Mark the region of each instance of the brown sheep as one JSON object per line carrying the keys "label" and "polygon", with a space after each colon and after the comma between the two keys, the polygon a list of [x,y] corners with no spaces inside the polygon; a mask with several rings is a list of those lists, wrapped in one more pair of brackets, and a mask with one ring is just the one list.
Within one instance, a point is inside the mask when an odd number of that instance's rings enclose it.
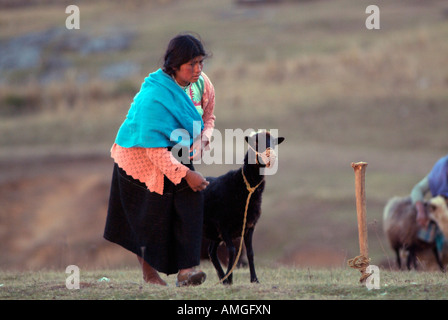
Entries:
{"label": "brown sheep", "polygon": [[[419,228],[416,221],[417,212],[410,197],[392,197],[387,203],[383,212],[383,230],[387,237],[391,247],[395,251],[398,268],[401,269],[401,265],[400,250],[404,250],[408,252],[406,267],[410,270],[412,264],[416,270],[417,268],[417,258],[416,253],[423,250],[431,249],[435,256],[438,265],[442,271],[444,271],[444,267],[437,251],[436,243],[428,243],[421,240],[417,237],[417,235]],[[427,201],[424,204],[426,211],[431,213],[434,209]]]}

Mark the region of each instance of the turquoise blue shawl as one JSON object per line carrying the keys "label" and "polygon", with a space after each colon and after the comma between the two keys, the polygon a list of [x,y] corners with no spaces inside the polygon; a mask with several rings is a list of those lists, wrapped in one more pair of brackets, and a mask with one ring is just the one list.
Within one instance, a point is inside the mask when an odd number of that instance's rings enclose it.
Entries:
{"label": "turquoise blue shawl", "polygon": [[117,134],[115,142],[119,145],[126,148],[135,147],[154,148],[159,147],[171,147],[178,145],[189,148],[204,128],[204,124],[201,117],[190,98],[172,78],[160,69],[145,78],[140,90],[134,98],[125,120],[122,124]]}

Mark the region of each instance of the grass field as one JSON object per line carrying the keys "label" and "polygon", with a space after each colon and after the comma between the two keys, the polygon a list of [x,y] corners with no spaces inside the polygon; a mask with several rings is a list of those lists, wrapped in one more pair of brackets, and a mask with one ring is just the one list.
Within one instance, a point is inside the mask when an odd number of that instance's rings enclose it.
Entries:
{"label": "grass field", "polygon": [[[448,150],[448,73],[445,60],[448,53],[448,21],[446,0],[399,0],[380,3],[381,30],[366,30],[365,25],[367,1],[338,0],[288,1],[268,5],[242,6],[231,0],[147,1],[72,1],[80,6],[81,30],[65,30],[65,2],[42,1],[38,5],[2,8],[0,12],[0,40],[2,46],[18,37],[66,32],[43,45],[37,65],[24,69],[0,68],[0,271],[0,296],[9,299],[43,298],[78,299],[134,299],[159,298],[187,299],[224,297],[234,299],[351,299],[444,299],[445,276],[436,272],[393,272],[394,257],[382,232],[382,210],[389,197],[409,194],[411,189]],[[145,75],[159,67],[166,44],[171,37],[182,31],[198,32],[212,56],[206,63],[205,69],[216,89],[216,129],[276,129],[287,139],[279,148],[279,169],[276,175],[268,177],[263,202],[263,213],[254,234],[254,249],[259,268],[265,279],[260,286],[250,285],[240,276],[232,288],[214,287],[212,279],[203,287],[191,290],[148,287],[140,282],[135,257],[102,239],[112,165],[108,150]],[[357,283],[357,271],[347,269],[346,260],[359,254],[354,193],[354,175],[350,164],[357,161],[368,161],[366,182],[369,247],[372,263],[381,267],[381,290],[368,290]],[[75,43],[119,34],[125,31],[134,36],[126,49],[82,54]],[[80,266],[86,287],[78,291],[68,291],[64,285],[65,273],[44,270],[64,270],[70,263]],[[104,78],[102,71],[123,61],[138,66],[137,71],[123,78]],[[196,168],[205,175],[219,175],[236,165],[200,165]],[[109,283],[96,282],[103,276],[112,279]],[[421,259],[421,267],[427,267],[432,263]],[[21,50],[28,50],[36,38]]]}
{"label": "grass field", "polygon": [[446,290],[448,280],[446,274],[427,272],[399,272],[380,270],[379,289],[369,289],[363,284],[359,283],[359,272],[349,268],[329,268],[323,269],[283,267],[262,267],[257,269],[261,284],[250,284],[248,269],[240,269],[235,272],[233,286],[225,286],[217,284],[218,280],[211,264],[205,262],[203,270],[207,273],[207,281],[202,286],[183,288],[177,288],[175,284],[176,276],[162,277],[168,282],[168,287],[149,285],[142,280],[140,270],[136,269],[91,270],[87,271],[80,270],[80,289],[66,289],[66,279],[69,275],[62,271],[45,271],[18,273],[12,272],[1,272],[0,299],[75,300],[229,300],[389,300],[405,299],[410,300],[444,300],[448,298]]}

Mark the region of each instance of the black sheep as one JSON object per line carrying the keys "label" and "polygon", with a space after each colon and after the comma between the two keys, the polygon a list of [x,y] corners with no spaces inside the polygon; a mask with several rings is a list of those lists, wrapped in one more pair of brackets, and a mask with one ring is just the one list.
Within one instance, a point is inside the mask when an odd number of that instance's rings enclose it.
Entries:
{"label": "black sheep", "polygon": [[[246,204],[249,194],[246,182],[252,188],[256,188],[252,194],[249,202],[244,236],[244,240],[250,271],[250,282],[258,282],[254,265],[254,255],[252,245],[252,238],[255,226],[261,214],[262,195],[265,185],[264,175],[260,174],[261,168],[272,166],[275,160],[275,153],[274,148],[283,141],[284,137],[274,138],[269,132],[263,131],[244,138],[250,147],[245,156],[244,163],[240,169],[231,171],[218,177],[205,177],[210,183],[204,191],[204,237],[210,240],[209,255],[220,279],[226,277],[217,256],[217,249],[222,240],[226,245],[228,253],[228,265],[227,274],[231,269],[235,260],[237,251],[240,247],[235,248],[232,240],[241,237]],[[232,273],[222,282],[226,284],[232,284]]]}

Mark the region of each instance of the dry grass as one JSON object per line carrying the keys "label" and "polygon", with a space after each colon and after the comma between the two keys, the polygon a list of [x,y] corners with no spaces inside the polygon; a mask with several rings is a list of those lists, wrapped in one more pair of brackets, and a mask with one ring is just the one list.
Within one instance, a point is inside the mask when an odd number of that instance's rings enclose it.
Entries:
{"label": "dry grass", "polygon": [[363,284],[359,283],[359,271],[347,268],[317,269],[284,267],[278,266],[274,268],[265,267],[259,268],[260,284],[250,284],[248,270],[244,269],[237,270],[234,276],[234,285],[224,286],[217,283],[217,279],[211,264],[206,263],[202,266],[208,276],[204,284],[198,287],[180,288],[175,287],[175,276],[163,277],[168,282],[168,287],[149,285],[143,282],[140,270],[136,269],[94,270],[84,271],[80,269],[80,290],[69,290],[66,286],[66,279],[69,275],[64,271],[45,271],[20,273],[6,272],[0,273],[0,298],[4,300],[16,299],[21,300],[184,300],[188,305],[188,300],[199,300],[236,301],[255,300],[261,303],[265,300],[421,300],[442,300],[447,298],[446,290],[447,280],[446,275],[439,273],[400,273],[379,269],[379,289],[369,289]]}

